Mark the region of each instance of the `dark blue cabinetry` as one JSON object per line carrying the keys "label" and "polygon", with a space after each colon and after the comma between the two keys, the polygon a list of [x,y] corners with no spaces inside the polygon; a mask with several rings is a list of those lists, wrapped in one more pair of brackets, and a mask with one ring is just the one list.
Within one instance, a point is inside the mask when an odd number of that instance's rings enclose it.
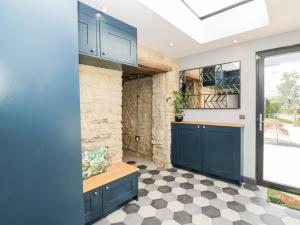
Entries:
{"label": "dark blue cabinetry", "polygon": [[80,54],[96,57],[97,58],[115,62],[127,65],[136,66],[137,64],[137,29],[123,22],[96,10],[82,3],[79,3],[79,23],[78,27],[79,33],[79,50]]}
{"label": "dark blue cabinetry", "polygon": [[214,174],[228,179],[235,180],[239,181],[241,177],[241,171],[240,167],[241,157],[241,146],[240,137],[241,135],[240,128],[228,127],[209,126],[205,126],[203,134],[203,143],[202,147],[203,159],[203,170],[208,173]]}
{"label": "dark blue cabinetry", "polygon": [[191,125],[187,124],[178,126],[174,124],[172,126],[172,159],[173,163],[179,165],[193,169],[197,170],[201,170],[202,166],[201,146],[201,142],[202,130],[198,125]]}
{"label": "dark blue cabinetry", "polygon": [[138,184],[137,178],[137,174],[135,172],[135,174],[128,176],[113,182],[105,186],[103,190],[103,213],[105,214],[109,212],[123,203],[136,196],[137,196]]}
{"label": "dark blue cabinetry", "polygon": [[138,176],[137,172],[132,174],[116,180],[108,184],[88,192],[84,193],[84,201],[85,223],[89,224],[99,219],[113,211],[121,206],[125,203],[134,198],[137,198],[138,194]]}
{"label": "dark blue cabinetry", "polygon": [[84,207],[85,221],[91,221],[101,216],[102,216],[102,188],[97,188],[97,189],[90,191],[84,194]]}
{"label": "dark blue cabinetry", "polygon": [[95,16],[88,15],[84,13],[79,13],[78,29],[79,33],[79,49],[80,53],[81,53],[94,56],[99,56],[98,44],[97,33],[97,20]]}
{"label": "dark blue cabinetry", "polygon": [[137,52],[136,45],[136,32],[130,32],[126,29],[123,29],[119,26],[107,23],[103,21],[100,21],[100,27],[101,33],[100,31],[101,53],[101,57],[105,59],[122,62],[128,64],[135,65],[136,63]]}
{"label": "dark blue cabinetry", "polygon": [[172,147],[171,154],[172,164],[200,171],[205,173],[214,175],[240,183],[241,179],[241,127],[212,126],[187,124],[172,123]]}

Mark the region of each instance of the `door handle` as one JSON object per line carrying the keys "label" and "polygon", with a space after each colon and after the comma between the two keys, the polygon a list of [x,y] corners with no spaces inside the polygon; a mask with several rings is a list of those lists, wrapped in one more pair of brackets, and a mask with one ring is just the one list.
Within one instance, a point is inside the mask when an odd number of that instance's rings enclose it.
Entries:
{"label": "door handle", "polygon": [[263,131],[263,126],[264,122],[262,113],[260,113],[259,116],[258,121],[259,131]]}

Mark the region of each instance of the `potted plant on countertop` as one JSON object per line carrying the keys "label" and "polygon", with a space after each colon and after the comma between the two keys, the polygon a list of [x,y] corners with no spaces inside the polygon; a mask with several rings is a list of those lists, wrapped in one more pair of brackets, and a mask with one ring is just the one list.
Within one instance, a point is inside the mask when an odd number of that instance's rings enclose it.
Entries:
{"label": "potted plant on countertop", "polygon": [[[185,106],[184,97],[184,93],[181,91],[175,91],[173,92],[174,96],[174,99],[172,103],[174,105],[175,119],[176,122],[182,122],[184,117],[184,110]],[[170,97],[167,100],[168,102],[171,97]]]}

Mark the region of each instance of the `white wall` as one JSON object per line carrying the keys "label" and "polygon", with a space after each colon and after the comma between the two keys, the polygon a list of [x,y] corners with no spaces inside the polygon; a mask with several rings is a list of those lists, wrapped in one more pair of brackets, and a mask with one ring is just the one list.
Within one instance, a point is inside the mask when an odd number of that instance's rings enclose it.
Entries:
{"label": "white wall", "polygon": [[[234,110],[187,110],[186,113],[185,120],[200,121],[236,123],[242,123],[245,125],[244,132],[244,176],[255,178],[255,166],[256,124],[256,66],[255,53],[258,51],[281,47],[300,43],[300,30],[294,32],[286,33],[266,38],[239,44],[229,47],[215,50],[195,55],[184,57],[178,60],[178,69],[181,70],[210,65],[241,60],[241,108]],[[246,118],[245,120],[239,120],[239,114],[244,114]]]}

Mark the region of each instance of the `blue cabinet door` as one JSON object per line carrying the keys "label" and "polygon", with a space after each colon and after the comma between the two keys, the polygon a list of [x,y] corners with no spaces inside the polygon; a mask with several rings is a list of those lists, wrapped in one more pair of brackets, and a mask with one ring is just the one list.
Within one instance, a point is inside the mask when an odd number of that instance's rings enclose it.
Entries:
{"label": "blue cabinet door", "polygon": [[171,155],[172,159],[172,163],[178,165],[197,170],[201,170],[202,166],[201,147],[201,142],[202,130],[200,126],[196,125],[181,124],[177,125],[178,124],[172,124],[172,151]]}
{"label": "blue cabinet door", "polygon": [[138,193],[137,194],[138,186],[137,173],[133,174],[125,177],[115,181],[103,187],[103,214],[106,214],[113,210],[117,207],[121,205],[130,199],[136,197]]}
{"label": "blue cabinet door", "polygon": [[80,12],[79,13],[78,29],[79,35],[79,49],[80,53],[81,53],[94,56],[98,56],[99,54],[97,36],[97,24],[98,22],[96,18],[95,14],[92,14],[88,15],[84,13]]}
{"label": "blue cabinet door", "polygon": [[87,223],[93,220],[102,216],[102,188],[97,188],[97,189],[84,193],[84,207],[85,223]]}
{"label": "blue cabinet door", "polygon": [[111,18],[104,21],[100,21],[100,34],[101,56],[102,58],[127,64],[132,65],[137,65],[137,47],[136,32],[131,32],[126,28],[128,27],[124,27],[123,28],[124,24],[114,22],[112,23],[108,23],[112,20]]}
{"label": "blue cabinet door", "polygon": [[205,172],[220,176],[229,179],[238,181],[242,178],[240,177],[241,171],[241,167],[240,163],[241,159],[240,147],[241,143],[240,128],[228,127],[208,126],[203,127],[203,169]]}

